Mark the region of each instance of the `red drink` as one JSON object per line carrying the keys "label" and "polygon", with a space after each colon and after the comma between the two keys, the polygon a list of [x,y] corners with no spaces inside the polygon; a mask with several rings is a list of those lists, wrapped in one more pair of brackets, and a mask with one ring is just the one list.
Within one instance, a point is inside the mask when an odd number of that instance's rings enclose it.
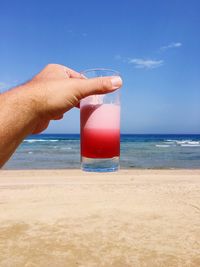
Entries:
{"label": "red drink", "polygon": [[101,104],[91,105],[86,105],[81,108],[81,156],[89,158],[100,158],[98,159],[108,158],[119,157],[120,153],[120,133],[119,122],[120,114],[119,116],[120,110],[119,105],[111,104],[105,104],[99,105]]}
{"label": "red drink", "polygon": [[86,128],[82,130],[81,135],[81,155],[85,157],[92,158],[110,158],[115,157],[120,155],[120,133],[119,129],[88,129]]}

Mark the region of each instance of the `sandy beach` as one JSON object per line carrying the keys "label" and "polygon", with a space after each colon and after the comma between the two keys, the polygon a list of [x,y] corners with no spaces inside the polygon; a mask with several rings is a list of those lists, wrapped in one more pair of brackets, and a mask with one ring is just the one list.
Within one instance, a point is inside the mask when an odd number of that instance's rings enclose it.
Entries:
{"label": "sandy beach", "polygon": [[200,170],[122,170],[117,173],[101,174],[84,173],[79,170],[37,170],[17,171],[1,170],[0,175],[0,267],[72,267],[76,266],[85,267],[155,267],[159,266],[180,267],[187,267],[200,266]]}

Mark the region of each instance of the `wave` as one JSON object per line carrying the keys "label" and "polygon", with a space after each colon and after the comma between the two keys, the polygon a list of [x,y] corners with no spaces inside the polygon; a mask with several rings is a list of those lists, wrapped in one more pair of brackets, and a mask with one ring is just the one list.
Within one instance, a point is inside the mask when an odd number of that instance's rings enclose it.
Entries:
{"label": "wave", "polygon": [[164,141],[166,142],[164,143],[170,144],[181,145],[179,146],[186,145],[192,145],[190,146],[200,145],[200,141],[194,141],[189,139],[177,140],[173,140],[169,139]]}
{"label": "wave", "polygon": [[176,139],[169,139],[165,140],[165,142],[172,143],[185,143],[190,142],[193,140],[189,139],[178,140]]}
{"label": "wave", "polygon": [[191,140],[179,140],[181,141],[176,141],[176,144],[180,145],[185,144],[187,144],[191,142]]}
{"label": "wave", "polygon": [[26,139],[22,142],[34,143],[35,142],[56,142],[60,140],[57,139],[49,139],[51,140],[43,139]]}
{"label": "wave", "polygon": [[200,147],[200,144],[191,144],[187,143],[189,144],[181,144],[181,147]]}
{"label": "wave", "polygon": [[200,145],[200,141],[192,141],[188,142],[188,144],[195,145]]}
{"label": "wave", "polygon": [[165,145],[159,144],[161,145],[157,144],[156,147],[164,147],[162,148],[170,147],[170,145]]}

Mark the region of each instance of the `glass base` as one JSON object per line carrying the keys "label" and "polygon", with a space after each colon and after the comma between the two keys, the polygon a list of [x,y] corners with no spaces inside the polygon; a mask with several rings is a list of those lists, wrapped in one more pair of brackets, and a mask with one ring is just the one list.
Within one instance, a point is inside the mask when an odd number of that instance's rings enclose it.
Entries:
{"label": "glass base", "polygon": [[83,171],[92,172],[114,172],[118,170],[119,170],[119,157],[107,158],[102,159],[94,158],[81,157],[81,168]]}

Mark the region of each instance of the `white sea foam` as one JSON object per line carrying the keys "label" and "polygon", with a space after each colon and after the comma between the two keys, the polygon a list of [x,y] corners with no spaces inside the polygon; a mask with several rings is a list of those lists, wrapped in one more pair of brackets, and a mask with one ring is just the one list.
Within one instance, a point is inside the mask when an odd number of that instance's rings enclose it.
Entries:
{"label": "white sea foam", "polygon": [[199,146],[200,144],[200,142],[198,141],[187,140],[183,140],[181,141],[176,141],[176,144],[182,146]]}
{"label": "white sea foam", "polygon": [[165,142],[170,143],[175,143],[179,144],[186,143],[191,141],[193,140],[188,140],[182,139],[184,140],[179,140],[173,139],[175,140],[169,139],[167,140],[165,140]]}
{"label": "white sea foam", "polygon": [[56,142],[60,140],[57,139],[53,139],[49,140],[45,139],[25,139],[24,142],[32,143],[37,142]]}
{"label": "white sea foam", "polygon": [[195,145],[200,145],[200,141],[192,141],[188,142],[188,144]]}
{"label": "white sea foam", "polygon": [[178,140],[177,139],[176,144],[180,145],[185,144],[189,144],[187,143],[191,142],[191,140]]}
{"label": "white sea foam", "polygon": [[171,139],[169,139],[165,140],[166,145],[167,144],[170,144],[172,146],[187,147],[200,147],[200,141],[194,141],[190,139],[185,139],[179,140],[173,139],[175,140]]}

